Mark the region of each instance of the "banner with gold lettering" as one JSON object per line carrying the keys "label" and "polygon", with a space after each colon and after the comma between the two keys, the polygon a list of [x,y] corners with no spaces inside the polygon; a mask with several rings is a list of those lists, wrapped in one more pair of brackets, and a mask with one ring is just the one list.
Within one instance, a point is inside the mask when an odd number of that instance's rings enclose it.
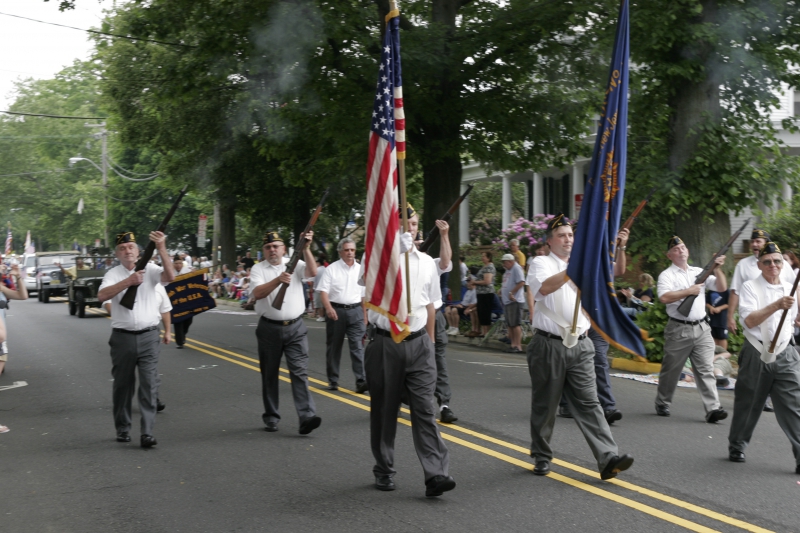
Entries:
{"label": "banner with gold lettering", "polygon": [[216,307],[215,300],[209,295],[208,283],[205,277],[208,272],[208,268],[195,271],[176,277],[174,281],[165,287],[168,296],[173,307],[171,314],[173,324],[181,322],[196,315]]}
{"label": "banner with gold lettering", "polygon": [[605,98],[602,111],[574,243],[566,273],[581,291],[581,304],[590,317],[593,329],[615,347],[626,352],[640,356],[646,355],[642,340],[647,336],[623,311],[615,292],[613,271],[617,233],[619,229],[626,175],[628,96],[629,50],[629,13],[628,0],[622,0]]}

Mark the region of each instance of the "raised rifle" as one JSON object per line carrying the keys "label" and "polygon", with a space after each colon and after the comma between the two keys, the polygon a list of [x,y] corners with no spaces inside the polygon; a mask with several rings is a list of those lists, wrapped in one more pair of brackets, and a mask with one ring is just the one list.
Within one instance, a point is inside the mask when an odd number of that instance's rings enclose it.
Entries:
{"label": "raised rifle", "polygon": [[[449,221],[469,194],[474,187],[474,185],[469,185],[465,192],[459,197],[440,220]],[[439,228],[435,225],[424,241],[419,247],[420,252],[426,253],[439,236]]]}
{"label": "raised rifle", "polygon": [[[291,275],[294,271],[298,262],[302,256],[307,244],[306,238],[300,238],[296,244],[294,252],[290,260],[286,265],[285,272]],[[321,199],[303,233],[303,236],[312,230],[321,212],[330,189],[328,187],[325,191]],[[281,310],[286,292],[289,284],[282,283],[272,305],[274,309]]]}
{"label": "raised rifle", "polygon": [[[641,201],[634,211],[628,218],[625,222],[620,229],[626,229],[630,230],[633,224],[640,214],[655,192],[659,186],[655,186],[649,193],[645,199]],[[618,252],[621,241],[618,237],[615,245],[614,254],[614,262],[616,262]]]}
{"label": "raised rifle", "polygon": [[[155,231],[165,232],[167,225],[177,209],[179,204],[187,192],[188,186],[187,184],[180,192],[178,197],[171,207],[167,214]],[[156,244],[152,241],[150,241],[135,266],[135,271],[139,271],[144,270],[154,253]],[[121,305],[131,310],[133,309],[139,285],[133,285],[127,289],[120,302]]]}
{"label": "raised rifle", "polygon": [[[712,258],[701,273],[696,277],[694,284],[703,284],[711,274],[715,268],[715,258],[725,254],[730,247],[739,237],[751,220],[748,218],[739,230],[734,233],[727,242]],[[680,314],[684,316],[688,316],[698,295],[688,295],[683,301],[677,309]]]}
{"label": "raised rifle", "polygon": [[[784,309],[781,316],[780,320],[769,348],[769,353],[774,353],[775,348],[781,331],[785,321],[789,309]],[[799,270],[796,277],[789,295],[790,297],[794,297],[796,293],[798,285],[800,281],[800,272]]]}

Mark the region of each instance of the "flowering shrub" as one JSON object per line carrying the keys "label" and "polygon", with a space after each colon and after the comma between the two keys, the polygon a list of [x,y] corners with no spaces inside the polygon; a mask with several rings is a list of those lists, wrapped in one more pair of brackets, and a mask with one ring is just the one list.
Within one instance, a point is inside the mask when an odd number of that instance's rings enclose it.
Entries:
{"label": "flowering shrub", "polygon": [[482,217],[470,220],[470,242],[475,245],[491,245],[500,237],[502,228],[500,219],[496,217]]}
{"label": "flowering shrub", "polygon": [[[532,220],[527,220],[521,217],[510,224],[508,228],[504,229],[497,238],[490,242],[502,248],[508,248],[508,241],[515,239],[519,239],[520,247],[524,248],[545,242],[545,236],[547,225],[556,216],[547,214],[536,214]],[[575,223],[566,217],[563,219],[571,224]]]}

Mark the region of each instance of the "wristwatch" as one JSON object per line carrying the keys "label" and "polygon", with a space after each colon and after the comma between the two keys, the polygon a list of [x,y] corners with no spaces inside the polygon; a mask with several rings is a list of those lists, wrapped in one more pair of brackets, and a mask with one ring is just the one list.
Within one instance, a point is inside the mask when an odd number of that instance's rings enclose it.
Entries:
{"label": "wristwatch", "polygon": [[620,245],[619,250],[624,251],[627,249],[627,246],[621,246]]}

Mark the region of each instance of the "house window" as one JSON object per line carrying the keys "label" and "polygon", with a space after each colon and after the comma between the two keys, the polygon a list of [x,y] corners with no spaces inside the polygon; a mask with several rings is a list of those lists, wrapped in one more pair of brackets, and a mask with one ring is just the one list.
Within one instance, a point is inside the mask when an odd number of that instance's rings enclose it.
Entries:
{"label": "house window", "polygon": [[543,177],[544,209],[545,214],[570,213],[570,179],[569,175],[565,175],[559,178],[547,177]]}

